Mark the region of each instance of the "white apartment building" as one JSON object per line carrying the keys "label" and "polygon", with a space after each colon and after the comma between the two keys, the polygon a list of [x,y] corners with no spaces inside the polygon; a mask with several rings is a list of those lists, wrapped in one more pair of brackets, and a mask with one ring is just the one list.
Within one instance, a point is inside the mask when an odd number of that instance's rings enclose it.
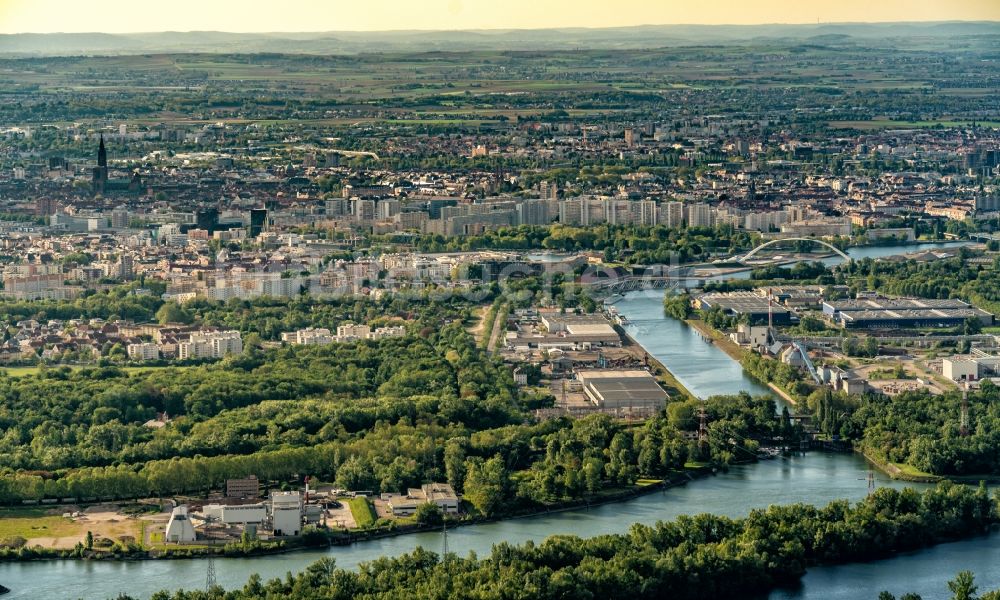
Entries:
{"label": "white apartment building", "polygon": [[217,278],[214,283],[214,287],[209,287],[206,291],[207,296],[215,300],[226,301],[232,299],[250,299],[263,296],[278,297],[290,297],[298,295],[306,284],[306,280],[301,276],[283,277],[281,273],[264,273],[234,269],[223,277]]}
{"label": "white apartment building", "polygon": [[671,201],[660,205],[659,210],[659,217],[658,222],[668,227],[673,228],[682,226],[685,219],[684,203],[677,201]]}
{"label": "white apartment building", "polygon": [[852,229],[850,218],[842,217],[823,217],[810,220],[797,220],[786,223],[781,226],[781,233],[788,234],[799,236],[850,236]]}
{"label": "white apartment building", "polygon": [[713,227],[715,223],[715,213],[710,205],[703,203],[691,204],[687,206],[686,217],[688,227]]}
{"label": "white apartment building", "polygon": [[589,225],[598,224],[606,221],[605,199],[599,197],[581,196],[581,197],[564,200],[559,203],[559,222],[568,225]]}
{"label": "white apartment building", "polygon": [[221,358],[229,354],[240,354],[243,350],[241,335],[238,331],[233,330],[229,331],[193,333],[188,340],[178,343],[178,356],[181,360],[188,359],[213,358]]}
{"label": "white apartment building", "polygon": [[759,212],[748,212],[744,218],[744,228],[748,230],[767,232],[778,229],[789,220],[789,213],[783,210],[781,211]]}
{"label": "white apartment building", "polygon": [[116,229],[124,229],[128,227],[130,220],[130,214],[127,208],[123,206],[119,206],[111,211],[111,226]]}
{"label": "white apartment building", "polygon": [[347,324],[338,326],[337,331],[337,337],[338,341],[345,341],[361,339],[368,339],[372,333],[370,327],[366,325]]}
{"label": "white apartment building", "polygon": [[374,200],[356,199],[358,200],[354,200],[354,212],[355,220],[360,221],[371,221],[375,219],[376,213],[376,204]]}
{"label": "white apartment building", "polygon": [[375,340],[405,336],[406,330],[404,326],[395,326],[379,327],[373,330],[367,325],[346,324],[338,327],[336,336],[332,335],[329,329],[323,328],[309,328],[296,331],[282,333],[282,341],[293,344],[304,345],[324,345],[336,342],[345,342],[366,339]]}
{"label": "white apartment building", "polygon": [[130,360],[141,361],[155,360],[160,358],[160,351],[159,346],[155,343],[149,342],[147,343],[129,344],[127,347],[127,354]]}
{"label": "white apartment building", "polygon": [[388,327],[381,327],[377,328],[369,334],[369,339],[382,339],[396,337],[401,337],[405,336],[406,330],[404,326],[390,326]]}
{"label": "white apartment building", "polygon": [[643,200],[637,202],[638,208],[638,216],[637,223],[644,226],[652,226],[658,224],[658,208],[656,202],[652,200]]}
{"label": "white apartment building", "polygon": [[324,345],[332,343],[335,339],[328,328],[307,328],[298,331],[282,333],[282,341],[293,344],[304,345]]}
{"label": "white apartment building", "polygon": [[379,220],[387,220],[391,219],[400,212],[400,208],[401,204],[399,200],[392,199],[378,201],[376,205],[376,215]]}

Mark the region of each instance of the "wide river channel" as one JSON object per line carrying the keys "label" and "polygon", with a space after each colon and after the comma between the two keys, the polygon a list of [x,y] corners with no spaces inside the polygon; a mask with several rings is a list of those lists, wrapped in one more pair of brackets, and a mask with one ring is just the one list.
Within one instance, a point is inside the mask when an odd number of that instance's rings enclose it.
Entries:
{"label": "wide river channel", "polygon": [[[704,512],[735,516],[772,504],[801,502],[822,505],[836,499],[860,500],[867,493],[867,466],[864,460],[852,454],[812,453],[736,467],[726,473],[696,480],[679,487],[619,503],[454,529],[448,532],[448,550],[463,555],[473,552],[484,557],[496,542],[520,543],[559,534],[587,536],[627,531],[632,523],[653,523],[680,515]],[[875,599],[882,589],[898,595],[911,590],[921,594],[925,600],[950,598],[945,582],[964,569],[975,571],[980,590],[1000,589],[1000,533],[869,563],[811,569],[796,588],[779,590],[768,595],[769,600],[803,599],[818,600]],[[195,589],[204,587],[207,563],[203,560],[92,562],[67,560],[0,564],[0,583],[13,590],[5,599],[35,599],[112,598],[123,592],[144,599],[159,590]],[[615,305],[630,320],[629,333],[672,372],[694,394],[700,397],[746,391],[755,394],[767,393],[767,388],[746,377],[737,363],[684,324],[662,315],[662,292],[633,292]],[[330,549],[256,558],[216,560],[217,581],[226,588],[241,587],[252,573],[260,573],[266,579],[298,571],[323,555],[335,558],[339,566],[350,568],[379,557],[399,555],[420,546],[439,552],[443,544],[440,532],[401,536]],[[882,256],[938,247],[923,245],[852,249],[852,257]],[[879,476],[878,485],[904,486]]]}

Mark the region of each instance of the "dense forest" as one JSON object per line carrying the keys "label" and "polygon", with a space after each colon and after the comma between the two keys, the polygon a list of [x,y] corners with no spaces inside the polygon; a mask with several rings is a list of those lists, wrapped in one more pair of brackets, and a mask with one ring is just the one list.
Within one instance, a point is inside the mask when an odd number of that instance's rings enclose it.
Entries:
{"label": "dense forest", "polygon": [[852,398],[829,394],[827,415],[842,415],[833,425],[840,434],[859,440],[862,448],[871,455],[890,462],[907,464],[923,472],[946,476],[1000,474],[1000,388],[985,380],[980,389],[968,394],[970,433],[964,437],[960,431],[960,412],[961,396],[959,392],[950,392],[938,397],[925,391],[904,392],[895,396],[869,395]]}
{"label": "dense forest", "polygon": [[[52,313],[75,310],[107,318],[132,306],[177,318],[234,327],[262,338],[299,326],[332,326],[341,320],[403,319],[409,332],[405,337],[318,346],[261,346],[251,340],[244,352],[210,364],[129,369],[106,363],[88,368],[50,367],[30,375],[0,377],[0,430],[0,503],[62,498],[85,500],[127,498],[205,491],[222,485],[227,478],[253,474],[278,485],[295,481],[307,474],[346,488],[396,492],[432,480],[449,480],[483,516],[581,498],[612,488],[628,488],[640,477],[662,478],[683,469],[688,459],[720,465],[754,459],[759,443],[801,435],[769,400],[741,396],[713,398],[706,406],[712,421],[707,439],[695,444],[682,434],[695,428],[694,404],[677,401],[660,417],[632,427],[603,416],[532,424],[528,410],[552,399],[515,387],[510,370],[484,350],[465,329],[471,305],[461,300],[400,304],[393,300],[316,301],[304,298],[279,305],[271,301],[186,304],[183,308],[128,294],[107,294],[46,306]],[[162,428],[147,427],[145,422],[165,413],[172,421]],[[31,316],[17,303],[0,306],[9,315]]]}
{"label": "dense forest", "polygon": [[882,488],[855,505],[839,500],[823,508],[799,504],[755,510],[742,520],[704,514],[650,526],[634,525],[627,534],[607,535],[586,539],[573,536],[554,536],[538,544],[496,544],[488,557],[440,555],[420,548],[404,556],[374,560],[353,571],[337,568],[333,559],[322,559],[301,573],[265,582],[255,575],[242,589],[157,593],[153,600],[256,600],[264,598],[287,598],[296,600],[378,598],[584,599],[588,598],[627,599],[657,598],[696,599],[742,598],[797,581],[809,566],[875,559],[982,532],[998,522],[997,505],[985,489],[943,484],[924,492]]}

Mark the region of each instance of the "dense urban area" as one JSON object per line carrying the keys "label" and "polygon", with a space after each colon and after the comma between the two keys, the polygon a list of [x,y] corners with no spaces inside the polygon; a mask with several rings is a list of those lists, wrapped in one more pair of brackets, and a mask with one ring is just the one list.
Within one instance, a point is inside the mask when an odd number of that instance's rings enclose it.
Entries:
{"label": "dense urban area", "polygon": [[[988,534],[1000,525],[998,498],[987,486],[1000,477],[1000,25],[954,24],[897,37],[832,34],[630,49],[390,51],[353,54],[214,52],[0,54],[0,560],[44,580],[51,561],[200,558],[197,580],[177,578],[165,592],[124,582],[106,595],[68,582],[62,594],[187,600],[215,598],[745,598],[795,586],[812,569],[867,562]],[[448,552],[449,536],[514,517],[622,506],[762,463],[792,464],[814,454],[859,461],[861,494],[848,499],[773,496],[722,516],[693,503],[678,517],[581,534],[570,521],[525,544],[494,538],[477,553]],[[232,558],[364,545],[411,534],[435,544],[345,567],[327,555],[283,578],[264,579],[250,561],[234,586],[215,581]],[[673,361],[700,351],[734,364],[752,388],[719,375],[711,390]],[[962,562],[934,592],[984,600]],[[635,315],[642,301],[652,304],[654,317]]]}

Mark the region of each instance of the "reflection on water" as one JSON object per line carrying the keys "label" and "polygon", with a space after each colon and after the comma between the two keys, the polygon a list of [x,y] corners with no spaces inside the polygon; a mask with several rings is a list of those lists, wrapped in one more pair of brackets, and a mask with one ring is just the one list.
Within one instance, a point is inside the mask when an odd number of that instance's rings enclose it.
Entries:
{"label": "reflection on water", "polygon": [[[838,498],[859,499],[867,493],[867,465],[854,454],[812,454],[736,467],[724,474],[694,481],[685,486],[615,504],[455,529],[448,533],[449,549],[461,555],[471,552],[486,556],[495,542],[520,543],[558,534],[587,536],[626,532],[632,523],[652,523],[702,511],[740,517],[753,508],[799,502],[821,505]],[[798,588],[771,593],[770,600],[804,600],[873,599],[885,588],[898,595],[915,590],[927,600],[950,597],[944,583],[962,569],[975,570],[980,589],[1000,588],[1000,569],[995,568],[1000,554],[1000,534],[943,546],[881,562],[812,569]],[[121,562],[54,561],[0,564],[0,583],[13,590],[5,599],[112,598],[123,592],[145,599],[157,590],[199,589],[205,584],[206,562],[197,560]],[[748,391],[753,394],[768,394],[767,388],[749,379],[737,363],[686,325],[663,315],[661,292],[633,292],[615,306],[634,323],[627,328],[632,336],[675,374],[682,384],[699,397]],[[228,588],[241,587],[254,571],[266,578],[283,577],[286,572],[300,570],[319,557],[330,556],[346,569],[382,556],[395,556],[421,546],[438,552],[441,547],[441,534],[427,533],[386,539],[327,550],[245,559],[217,559],[217,582]],[[884,256],[942,245],[909,246],[851,249],[851,256]],[[880,481],[880,485],[903,486],[896,482]]]}
{"label": "reflection on water", "polygon": [[[471,552],[486,556],[497,541],[520,543],[559,534],[589,536],[626,532],[633,522],[650,524],[685,514],[707,512],[738,517],[753,509],[776,503],[804,502],[821,505],[839,498],[860,499],[867,493],[865,462],[853,454],[811,454],[734,467],[727,473],[696,480],[686,485],[615,504],[453,529],[448,532],[448,549],[463,556]],[[144,598],[161,589],[198,589],[204,585],[207,564],[202,560],[115,562],[68,561],[0,564],[0,582],[13,590],[5,599],[109,598],[124,592]],[[382,556],[395,556],[421,546],[439,552],[443,544],[439,532],[390,538],[327,550],[245,559],[217,559],[218,582],[228,588],[242,586],[253,571],[266,578],[283,577],[287,571],[299,571],[322,555],[335,558],[339,566],[349,568]],[[879,482],[899,487],[896,482]]]}
{"label": "reflection on water", "polygon": [[699,332],[680,321],[665,316],[662,303],[664,291],[637,291],[626,294],[624,299],[615,304],[615,308],[631,322],[626,328],[629,334],[653,356],[657,359],[695,396],[705,398],[713,395],[734,394],[745,391],[755,395],[770,394],[770,389],[747,376],[740,365],[715,345],[704,340]]}

